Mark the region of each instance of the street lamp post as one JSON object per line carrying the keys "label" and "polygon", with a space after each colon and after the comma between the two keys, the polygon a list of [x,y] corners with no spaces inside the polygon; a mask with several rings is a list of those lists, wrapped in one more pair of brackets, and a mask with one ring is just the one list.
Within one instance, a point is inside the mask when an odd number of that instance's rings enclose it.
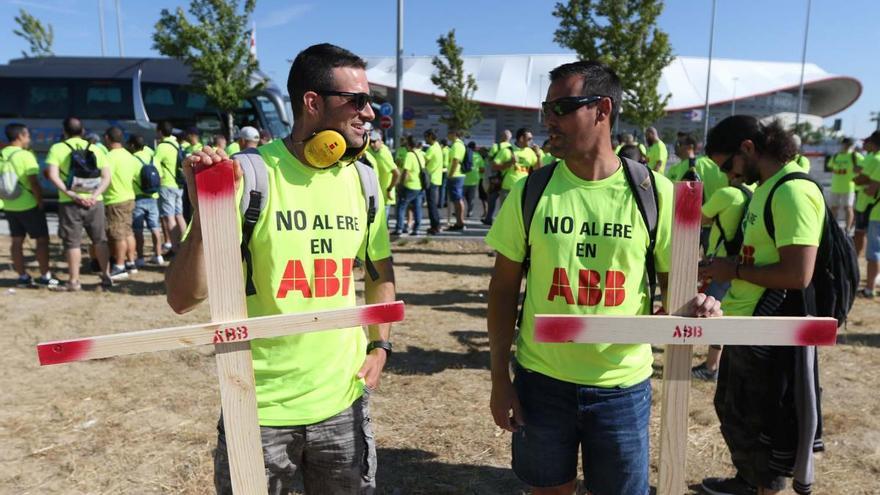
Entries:
{"label": "street lamp post", "polygon": [[796,119],[795,122],[795,130],[797,130],[799,123],[802,110],[804,87],[804,80],[805,62],[809,29],[811,8],[811,0],[807,0],[807,12],[805,30],[802,53],[802,60],[798,95]]}
{"label": "street lamp post", "polygon": [[733,93],[731,103],[731,115],[735,115],[736,113],[736,86],[738,79],[738,77],[734,77],[733,80]]}
{"label": "street lamp post", "polygon": [[710,34],[709,53],[706,86],[704,113],[704,128],[703,143],[706,142],[709,129],[709,93],[711,84],[711,73],[713,50],[716,4],[716,0],[713,0],[712,4],[711,17]]}

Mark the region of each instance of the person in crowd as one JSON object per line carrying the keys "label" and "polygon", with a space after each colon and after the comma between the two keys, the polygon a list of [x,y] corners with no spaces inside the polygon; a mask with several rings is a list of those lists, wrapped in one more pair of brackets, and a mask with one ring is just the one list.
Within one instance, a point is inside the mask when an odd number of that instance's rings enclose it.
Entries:
{"label": "person in crowd", "polygon": [[386,217],[386,221],[390,213],[391,207],[396,204],[396,189],[399,182],[401,174],[396,165],[392,154],[389,148],[385,145],[381,131],[373,130],[370,135],[370,147],[368,153],[376,163],[375,168],[379,179],[380,189],[385,193]]}
{"label": "person in crowd", "polygon": [[464,211],[465,207],[464,196],[464,189],[465,173],[462,169],[462,164],[466,155],[466,148],[461,138],[461,131],[453,129],[448,130],[447,137],[451,143],[449,147],[449,160],[447,181],[447,185],[449,193],[449,201],[452,203],[455,217],[455,223],[447,228],[448,231],[461,231],[465,229],[464,218]]}
{"label": "person in crowd", "polygon": [[488,195],[488,207],[481,221],[484,225],[492,225],[499,200],[501,194],[505,171],[497,167],[506,165],[499,161],[502,157],[502,152],[512,145],[510,141],[513,136],[510,130],[504,128],[499,135],[499,141],[490,148],[487,159],[486,173],[484,175],[484,180]]}
{"label": "person in crowd", "polygon": [[174,129],[172,123],[166,119],[157,123],[157,136],[159,140],[155,151],[154,162],[160,173],[161,183],[159,202],[159,207],[161,219],[164,229],[166,243],[164,256],[171,257],[178,251],[181,238],[187,228],[187,224],[183,214],[183,188],[179,182],[182,152],[180,144],[174,134]]}
{"label": "person in crowd", "polygon": [[153,255],[148,261],[155,265],[164,266],[165,262],[162,252],[162,236],[158,205],[159,191],[148,194],[143,191],[140,179],[143,167],[149,166],[158,169],[154,162],[154,152],[149,147],[145,146],[143,136],[137,135],[131,135],[128,142],[128,149],[139,163],[134,182],[135,200],[134,210],[132,214],[132,228],[135,240],[135,268],[143,268],[147,263],[145,256],[145,243],[143,231],[145,226],[150,231],[153,250]]}
{"label": "person in crowd", "polygon": [[657,130],[653,127],[646,128],[645,136],[648,147],[646,155],[647,165],[654,170],[664,175],[665,169],[668,156],[668,151],[665,143],[659,137]]}
{"label": "person in crowd", "polygon": [[443,181],[443,151],[433,128],[424,132],[424,138],[428,147],[425,153],[426,165],[426,170],[430,180],[430,184],[426,190],[427,194],[426,202],[427,202],[430,226],[427,232],[430,235],[437,235],[440,231],[440,221],[439,210],[441,202],[440,194]]}
{"label": "person in crowd", "polygon": [[110,261],[111,260],[110,276],[112,280],[128,279],[130,273],[137,273],[135,262],[136,248],[132,227],[132,223],[136,196],[134,186],[141,164],[124,146],[124,134],[121,128],[112,125],[104,134],[104,142],[109,151],[106,156],[111,173],[110,183],[104,194],[107,236],[111,247]]}

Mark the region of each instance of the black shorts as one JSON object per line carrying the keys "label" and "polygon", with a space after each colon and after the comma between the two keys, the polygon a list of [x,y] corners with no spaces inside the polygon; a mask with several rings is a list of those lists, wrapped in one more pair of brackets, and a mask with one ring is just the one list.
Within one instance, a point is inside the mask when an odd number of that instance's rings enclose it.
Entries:
{"label": "black shorts", "polygon": [[856,211],[854,218],[854,229],[860,231],[867,231],[869,223],[869,213],[866,211],[862,212]]}
{"label": "black shorts", "polygon": [[25,237],[26,235],[34,239],[45,237],[49,235],[45,212],[36,207],[29,210],[17,212],[10,211],[6,211],[5,214],[9,224],[11,237]]}

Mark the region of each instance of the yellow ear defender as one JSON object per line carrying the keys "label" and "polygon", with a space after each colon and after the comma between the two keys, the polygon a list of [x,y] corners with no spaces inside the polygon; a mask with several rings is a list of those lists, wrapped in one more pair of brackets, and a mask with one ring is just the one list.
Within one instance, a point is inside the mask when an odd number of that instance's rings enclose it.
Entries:
{"label": "yellow ear defender", "polygon": [[315,133],[304,141],[304,156],[311,166],[322,169],[328,168],[338,163],[342,166],[350,165],[363,155],[369,144],[369,134],[365,132],[363,145],[357,148],[348,147],[342,134],[332,128]]}

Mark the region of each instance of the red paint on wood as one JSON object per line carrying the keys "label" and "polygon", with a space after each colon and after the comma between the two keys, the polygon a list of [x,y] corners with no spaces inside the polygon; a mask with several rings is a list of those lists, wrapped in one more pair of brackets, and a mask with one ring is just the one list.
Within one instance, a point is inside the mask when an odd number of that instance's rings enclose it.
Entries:
{"label": "red paint on wood", "polygon": [[537,342],[553,343],[572,342],[586,327],[586,323],[576,318],[557,317],[549,316],[543,316],[539,319],[536,319],[535,338]]}
{"label": "red paint on wood", "polygon": [[201,197],[216,197],[234,194],[234,179],[233,164],[231,160],[227,159],[217,164],[205,167],[197,167],[195,171],[195,177],[198,194]]}
{"label": "red paint on wood", "polygon": [[360,325],[366,325],[396,322],[404,320],[404,304],[400,301],[391,303],[362,308],[360,316],[361,320]]}
{"label": "red paint on wood", "polygon": [[92,344],[92,339],[83,339],[79,340],[39,344],[37,348],[38,357],[41,365],[50,365],[76,361],[83,359],[91,348]]}
{"label": "red paint on wood", "polygon": [[699,226],[702,218],[701,208],[702,204],[702,196],[703,184],[700,182],[679,182],[675,184],[675,206],[674,217],[676,224],[683,226],[690,227]]}
{"label": "red paint on wood", "polygon": [[805,323],[797,329],[795,336],[795,345],[806,346],[814,346],[833,345],[836,343],[837,323],[834,319],[829,321],[813,321]]}

